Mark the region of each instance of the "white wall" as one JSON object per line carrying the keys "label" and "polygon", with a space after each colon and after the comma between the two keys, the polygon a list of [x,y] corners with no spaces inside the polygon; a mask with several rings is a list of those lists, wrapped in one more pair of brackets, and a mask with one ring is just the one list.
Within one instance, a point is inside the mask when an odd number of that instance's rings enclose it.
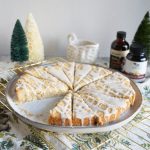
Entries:
{"label": "white wall", "polygon": [[46,55],[53,56],[65,56],[65,51],[67,43],[67,35],[71,32],[75,32],[80,38],[92,40],[100,43],[100,56],[109,56],[110,46],[111,42],[115,39],[116,31],[121,30],[125,30],[127,33],[127,39],[130,43],[136,30],[146,11],[150,9],[150,0],[0,0],[0,55],[8,55],[10,52],[10,41],[12,32],[16,19],[19,18],[24,26],[26,15],[30,12],[32,12],[36,20],[38,25],[44,42]]}

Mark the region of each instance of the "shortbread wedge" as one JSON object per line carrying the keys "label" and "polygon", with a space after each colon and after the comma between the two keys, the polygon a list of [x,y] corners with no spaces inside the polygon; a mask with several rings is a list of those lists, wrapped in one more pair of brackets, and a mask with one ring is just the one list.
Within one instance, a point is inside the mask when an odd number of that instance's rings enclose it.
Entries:
{"label": "shortbread wedge", "polygon": [[89,84],[89,85],[86,86],[81,89],[80,92],[82,92],[86,90],[89,90],[94,89],[98,91],[102,91],[100,92],[106,94],[104,95],[112,96],[120,98],[126,98],[130,100],[131,105],[135,104],[134,103],[135,98],[135,94],[136,94],[130,83],[130,80],[121,74],[117,72],[116,72],[112,74],[107,76],[107,77],[101,79]]}
{"label": "shortbread wedge", "polygon": [[84,126],[95,125],[96,121],[95,115],[94,113],[84,101],[80,96],[79,94],[75,93],[74,92],[73,99],[73,116],[72,123],[73,121],[73,126]]}
{"label": "shortbread wedge", "polygon": [[62,66],[64,72],[70,81],[73,86],[74,80],[74,76],[75,66],[75,62],[61,62],[61,66]]}
{"label": "shortbread wedge", "polygon": [[66,74],[64,73],[63,68],[61,62],[56,62],[58,63],[50,64],[46,66],[45,67],[44,69],[49,73],[51,74],[66,84],[67,84],[70,89],[74,88],[72,86],[72,84]]}
{"label": "shortbread wedge", "polygon": [[21,75],[21,77],[17,80],[15,89],[16,93],[16,102],[21,103],[36,100],[38,100],[54,96],[61,95],[62,95],[68,92],[68,86],[64,83],[60,81],[56,78],[52,76],[51,79],[52,80],[46,80],[37,78],[31,75],[26,73],[26,74]]}
{"label": "shortbread wedge", "polygon": [[45,66],[35,66],[37,67],[32,67],[28,69],[27,69],[23,72],[26,73],[36,77],[40,79],[49,80],[53,80],[53,78],[54,76],[49,73],[45,70]]}
{"label": "shortbread wedge", "polygon": [[98,125],[102,125],[110,122],[115,121],[119,118],[120,118],[120,115],[124,112],[130,107],[130,103],[129,99],[118,98],[106,95],[100,92],[101,91],[89,90],[88,92],[88,90],[81,93],[80,94],[80,95],[87,104],[94,112],[96,115],[97,119],[97,123]]}
{"label": "shortbread wedge", "polygon": [[50,111],[49,119],[48,121],[50,125],[66,126],[71,126],[72,124],[72,93],[70,92],[67,94],[66,94],[64,98],[58,102],[56,106],[52,109]]}
{"label": "shortbread wedge", "polygon": [[91,65],[85,64],[76,63],[75,68],[75,72],[74,76],[75,74],[74,81],[74,87],[76,87],[83,78],[91,71],[92,67]]}
{"label": "shortbread wedge", "polygon": [[76,91],[86,85],[99,79],[103,78],[108,75],[112,73],[112,72],[107,69],[101,68],[103,67],[92,66],[92,70],[74,87],[75,92]]}

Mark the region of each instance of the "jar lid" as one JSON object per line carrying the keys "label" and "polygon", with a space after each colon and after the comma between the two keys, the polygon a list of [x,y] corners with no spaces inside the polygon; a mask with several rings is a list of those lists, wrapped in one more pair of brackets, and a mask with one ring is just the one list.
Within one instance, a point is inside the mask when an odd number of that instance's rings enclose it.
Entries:
{"label": "jar lid", "polygon": [[137,54],[145,53],[145,48],[142,44],[135,42],[133,42],[130,47],[130,51],[133,53],[139,55]]}
{"label": "jar lid", "polygon": [[117,38],[126,38],[126,32],[122,31],[118,31],[117,34]]}

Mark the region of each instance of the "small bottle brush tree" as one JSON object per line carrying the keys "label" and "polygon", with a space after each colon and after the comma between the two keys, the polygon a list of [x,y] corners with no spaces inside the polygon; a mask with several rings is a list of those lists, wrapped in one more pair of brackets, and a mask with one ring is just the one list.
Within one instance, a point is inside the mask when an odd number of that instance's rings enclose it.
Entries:
{"label": "small bottle brush tree", "polygon": [[19,20],[17,20],[14,28],[11,40],[11,60],[14,61],[23,62],[28,60],[28,49],[26,36],[22,26]]}
{"label": "small bottle brush tree", "polygon": [[149,10],[145,15],[135,34],[133,41],[135,41],[139,43],[144,45],[147,50],[148,58],[150,61],[150,17]]}

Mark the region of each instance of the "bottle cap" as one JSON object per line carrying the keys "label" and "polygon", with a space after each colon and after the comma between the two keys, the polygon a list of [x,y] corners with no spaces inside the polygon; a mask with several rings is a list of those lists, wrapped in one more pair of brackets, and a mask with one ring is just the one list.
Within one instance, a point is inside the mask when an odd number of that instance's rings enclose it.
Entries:
{"label": "bottle cap", "polygon": [[130,47],[130,51],[135,54],[137,54],[137,55],[145,52],[146,51],[145,47],[141,44],[136,42],[133,42]]}
{"label": "bottle cap", "polygon": [[122,31],[118,31],[117,34],[117,38],[126,38],[126,32]]}

